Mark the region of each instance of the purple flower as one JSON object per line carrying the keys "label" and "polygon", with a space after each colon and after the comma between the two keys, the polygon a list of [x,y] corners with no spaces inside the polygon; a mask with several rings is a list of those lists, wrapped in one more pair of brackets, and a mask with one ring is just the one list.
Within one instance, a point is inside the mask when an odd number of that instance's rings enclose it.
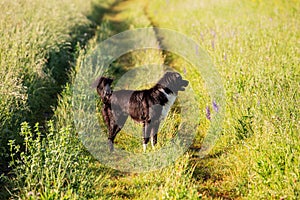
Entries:
{"label": "purple flower", "polygon": [[215,101],[214,99],[213,103],[213,107],[216,113],[217,112],[219,111],[219,107]]}
{"label": "purple flower", "polygon": [[216,32],[215,31],[211,29],[211,35],[214,37],[212,38],[216,38]]}
{"label": "purple flower", "polygon": [[161,43],[159,41],[158,43],[157,46],[158,44],[158,49],[163,49]]}
{"label": "purple flower", "polygon": [[211,40],[211,45],[214,50],[215,48],[215,41],[213,40]]}
{"label": "purple flower", "polygon": [[211,114],[209,106],[206,106],[206,118],[209,120],[211,120]]}

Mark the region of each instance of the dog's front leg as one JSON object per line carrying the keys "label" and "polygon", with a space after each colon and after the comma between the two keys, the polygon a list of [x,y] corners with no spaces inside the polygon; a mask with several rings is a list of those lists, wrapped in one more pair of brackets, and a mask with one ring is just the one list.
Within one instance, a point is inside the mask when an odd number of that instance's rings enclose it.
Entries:
{"label": "dog's front leg", "polygon": [[151,116],[151,120],[149,124],[150,135],[151,139],[151,144],[153,149],[155,149],[155,146],[157,142],[157,135],[160,123],[160,117],[162,113],[162,109],[163,109],[161,105],[155,105],[151,107],[150,112]]}

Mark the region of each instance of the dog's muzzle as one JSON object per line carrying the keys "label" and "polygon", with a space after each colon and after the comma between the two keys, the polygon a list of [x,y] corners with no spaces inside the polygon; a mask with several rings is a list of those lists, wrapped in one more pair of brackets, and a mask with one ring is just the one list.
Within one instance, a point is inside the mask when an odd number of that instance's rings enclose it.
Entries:
{"label": "dog's muzzle", "polygon": [[182,80],[181,85],[180,91],[181,89],[181,91],[185,91],[185,87],[187,87],[189,83],[190,82],[186,80]]}

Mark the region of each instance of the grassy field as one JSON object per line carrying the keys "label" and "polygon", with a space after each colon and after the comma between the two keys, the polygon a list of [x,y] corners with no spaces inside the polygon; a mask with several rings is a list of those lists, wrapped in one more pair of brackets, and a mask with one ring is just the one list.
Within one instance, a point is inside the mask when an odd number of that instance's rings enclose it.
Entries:
{"label": "grassy field", "polygon": [[[2,1],[0,5],[1,10],[0,17],[0,76],[3,81],[0,85],[0,144],[1,148],[0,183],[0,199],[300,199],[300,115],[299,20],[300,1],[233,1],[160,0],[146,1],[130,0],[126,1],[100,0],[66,0],[60,3],[51,0],[46,2],[37,0],[19,1]],[[209,91],[205,86],[204,77],[194,71],[194,66],[179,55],[159,50],[134,51],[122,56],[114,62],[105,73],[117,80],[125,75],[146,65],[168,65],[182,73],[190,82],[194,92],[199,114],[199,125],[195,130],[196,137],[190,149],[169,166],[152,172],[142,173],[128,173],[112,169],[95,159],[82,143],[74,126],[74,118],[72,106],[72,87],[85,57],[92,53],[97,44],[113,35],[122,31],[153,26],[172,29],[193,39],[208,53],[219,73],[225,89],[226,112],[220,137],[208,155],[202,158],[197,155],[211,122],[207,116],[207,108],[213,112],[214,106]],[[129,122],[128,127],[118,135],[116,142],[119,147],[131,152],[140,152],[142,147],[139,137],[132,134],[138,125]],[[180,123],[186,117],[179,114],[180,106],[176,105],[171,111],[159,134],[159,139],[164,137],[169,141],[176,133]],[[159,33],[153,31],[158,43],[165,48],[169,45],[159,38]],[[136,82],[129,81],[122,85],[129,88],[136,87]],[[160,141],[158,148],[163,147],[166,143]]]}
{"label": "grassy field", "polygon": [[80,1],[68,2],[57,4],[54,2],[45,3],[41,1],[2,1],[0,5],[1,11],[1,43],[0,48],[1,56],[0,61],[1,65],[0,72],[0,76],[2,81],[0,91],[1,98],[0,127],[1,158],[10,156],[6,147],[9,139],[16,139],[20,130],[20,123],[24,121],[30,121],[33,125],[36,121],[43,123],[52,116],[53,108],[51,107],[56,105],[57,94],[61,92],[65,84],[68,80],[70,67],[76,62],[76,46],[82,44],[91,37],[91,31],[92,27],[91,23],[83,13],[89,14],[90,7]]}

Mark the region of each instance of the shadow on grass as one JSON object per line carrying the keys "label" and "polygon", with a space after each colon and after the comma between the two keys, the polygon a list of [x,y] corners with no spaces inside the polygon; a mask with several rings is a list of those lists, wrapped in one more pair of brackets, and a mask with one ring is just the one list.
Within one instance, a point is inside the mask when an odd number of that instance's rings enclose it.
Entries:
{"label": "shadow on grass", "polygon": [[[99,13],[97,19],[102,18],[97,22],[100,24],[104,22],[108,24],[111,34],[110,36],[120,33],[124,31],[129,30],[131,22],[128,19],[124,18],[120,18],[116,16],[122,12],[123,12],[122,8],[122,4],[128,2],[125,0],[118,0],[113,3],[109,9],[102,9],[104,8],[98,6],[94,7],[94,9],[93,13],[95,13],[93,16],[97,16],[96,13]],[[129,70],[129,68],[133,67],[135,63],[134,64],[134,59],[132,58],[131,53],[128,53],[121,56],[113,62],[111,64],[108,68],[108,71],[104,75],[112,77],[116,80],[118,79]],[[99,38],[98,42],[102,42],[103,40],[108,38]]]}
{"label": "shadow on grass", "polygon": [[224,174],[222,166],[223,164],[220,158],[226,154],[226,150],[216,152],[216,153],[208,155],[203,158],[199,156],[200,148],[196,147],[191,147],[189,151],[192,155],[190,161],[190,165],[195,167],[191,178],[195,180],[199,185],[198,189],[198,193],[203,195],[203,197],[207,197],[215,199],[234,199],[239,198],[235,190],[227,190],[225,186],[221,187],[224,181]]}

